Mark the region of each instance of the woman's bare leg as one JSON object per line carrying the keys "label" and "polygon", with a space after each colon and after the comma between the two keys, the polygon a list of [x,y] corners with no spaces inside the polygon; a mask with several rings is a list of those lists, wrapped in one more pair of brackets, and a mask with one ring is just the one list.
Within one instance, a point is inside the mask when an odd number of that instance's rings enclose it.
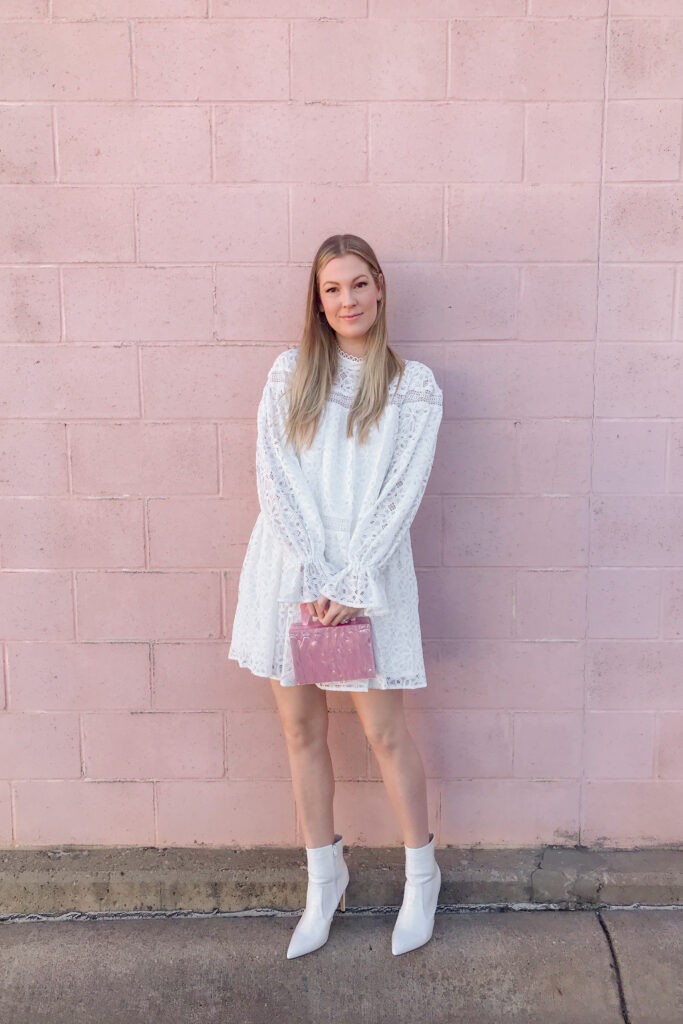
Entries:
{"label": "woman's bare leg", "polygon": [[278,680],[270,678],[271,684],[281,717],[287,748],[295,800],[307,847],[312,848],[333,844],[335,837],[333,822],[333,801],[335,785],[331,757],[327,741],[328,717],[326,693],[315,685],[298,685],[283,687]]}
{"label": "woman's bare leg", "polygon": [[403,704],[403,694],[401,690],[386,691],[371,689],[366,692],[352,692],[352,699],[368,740],[376,756],[389,797],[402,829],[405,846],[413,848],[421,847],[429,842],[426,778],[421,756],[409,731],[405,719]]}

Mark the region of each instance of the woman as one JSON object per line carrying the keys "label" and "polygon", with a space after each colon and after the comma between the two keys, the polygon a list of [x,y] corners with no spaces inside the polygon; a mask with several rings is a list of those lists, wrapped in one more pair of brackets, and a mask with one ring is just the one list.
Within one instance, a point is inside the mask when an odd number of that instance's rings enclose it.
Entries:
{"label": "woman", "polygon": [[[327,704],[324,690],[351,690],[355,708],[378,761],[389,797],[402,827],[406,861],[404,897],[391,938],[395,956],[427,943],[432,934],[441,876],[434,854],[434,834],[428,831],[426,784],[421,758],[405,722],[402,690],[426,687],[418,607],[418,594],[409,531],[430,475],[442,412],[442,394],[430,369],[419,361],[401,359],[387,344],[385,280],[373,249],[359,236],[345,234],[328,237],[317,251],[310,272],[305,325],[300,346],[279,354],[271,368],[258,411],[257,486],[261,510],[250,539],[241,572],[229,656],[256,675],[269,677],[283,723],[297,808],[306,841],[308,883],[306,907],[292,935],[287,957],[297,957],[325,944],[336,907],[344,910],[349,873],[343,857],[342,838],[333,829],[334,776],[327,741]],[[300,618],[301,602],[325,626],[335,626],[362,613],[370,617],[377,674],[373,679],[295,685],[288,627]]]}

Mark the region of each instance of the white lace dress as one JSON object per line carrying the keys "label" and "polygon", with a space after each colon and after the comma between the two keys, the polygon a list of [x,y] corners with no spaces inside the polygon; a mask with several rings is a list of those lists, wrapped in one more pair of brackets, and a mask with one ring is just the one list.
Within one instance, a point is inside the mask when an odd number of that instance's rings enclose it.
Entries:
{"label": "white lace dress", "polygon": [[300,603],[324,596],[361,610],[371,618],[376,678],[316,683],[328,690],[413,689],[427,686],[417,599],[418,593],[409,529],[421,502],[430,475],[443,408],[443,395],[429,366],[409,359],[398,391],[393,380],[384,413],[364,446],[346,435],[346,422],[364,360],[347,354],[338,346],[340,365],[312,447],[297,453],[284,442],[285,388],[298,356],[298,347],[278,354],[269,373],[257,413],[256,481],[261,510],[252,531],[239,577],[238,596],[228,656],[256,675],[278,679],[283,686],[295,685],[288,627],[300,618]]}

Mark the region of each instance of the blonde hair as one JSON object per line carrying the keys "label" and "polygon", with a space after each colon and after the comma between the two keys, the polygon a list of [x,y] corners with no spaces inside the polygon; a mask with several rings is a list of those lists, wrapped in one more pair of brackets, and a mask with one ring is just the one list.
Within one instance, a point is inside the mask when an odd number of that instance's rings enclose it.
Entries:
{"label": "blonde hair", "polygon": [[[364,239],[352,234],[335,234],[324,240],[313,259],[309,279],[304,326],[297,360],[287,391],[289,398],[286,433],[286,440],[299,450],[312,444],[337,371],[339,357],[336,336],[323,311],[319,311],[319,281],[322,270],[331,259],[351,252],[364,260],[376,285],[382,272],[374,251]],[[375,320],[368,333],[359,384],[347,418],[347,437],[352,438],[356,426],[358,443],[363,445],[367,441],[371,427],[378,423],[387,402],[389,385],[398,373],[397,389],[405,369],[405,361],[389,347],[386,320],[386,283],[384,279]]]}

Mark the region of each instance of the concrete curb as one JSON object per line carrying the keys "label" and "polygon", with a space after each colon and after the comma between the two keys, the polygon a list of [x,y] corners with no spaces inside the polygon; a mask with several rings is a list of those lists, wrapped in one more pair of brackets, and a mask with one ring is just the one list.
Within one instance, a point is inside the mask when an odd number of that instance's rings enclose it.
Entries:
{"label": "concrete curb", "polygon": [[[0,916],[74,912],[169,911],[241,911],[262,908],[297,910],[305,904],[307,879],[304,849],[265,847],[248,849],[65,847],[0,851]],[[475,849],[447,847],[436,851],[443,878],[439,904],[445,906],[551,904],[565,910],[641,904],[652,906],[683,905],[683,848],[654,848],[639,850],[606,850],[549,846],[532,849]],[[404,882],[404,848],[345,847],[344,852],[351,876],[347,897],[347,908],[400,906]]]}

